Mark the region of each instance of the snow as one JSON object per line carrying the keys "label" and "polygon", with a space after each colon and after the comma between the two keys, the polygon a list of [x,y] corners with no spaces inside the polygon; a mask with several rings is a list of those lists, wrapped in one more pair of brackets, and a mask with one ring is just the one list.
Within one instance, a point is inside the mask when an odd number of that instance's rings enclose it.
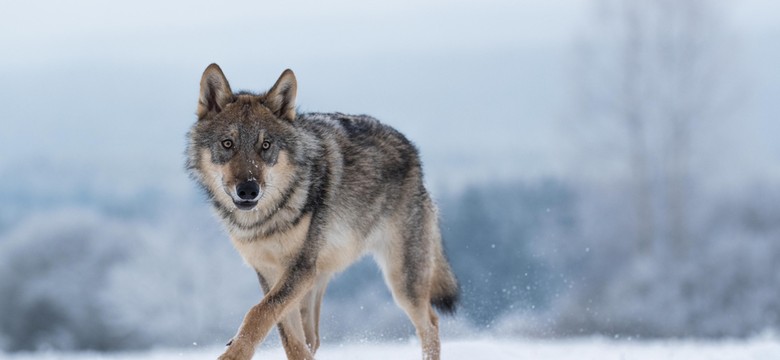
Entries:
{"label": "snow", "polygon": [[[557,360],[561,359],[596,360],[642,360],[675,359],[696,360],[700,359],[715,360],[737,359],[742,360],[780,358],[780,339],[774,336],[765,336],[746,340],[661,340],[643,341],[615,339],[596,337],[559,340],[507,339],[488,338],[449,340],[442,342],[442,359],[514,359]],[[107,359],[117,360],[216,359],[223,348],[213,347],[201,348],[194,346],[183,350],[157,350],[146,352],[112,354],[90,353],[61,353],[55,352],[0,355],[1,359],[18,360],[84,360]],[[371,359],[376,360],[421,359],[417,343],[412,341],[403,343],[371,343],[327,344],[318,351],[317,360],[337,359]],[[284,351],[280,348],[259,348],[254,359],[285,359]]]}

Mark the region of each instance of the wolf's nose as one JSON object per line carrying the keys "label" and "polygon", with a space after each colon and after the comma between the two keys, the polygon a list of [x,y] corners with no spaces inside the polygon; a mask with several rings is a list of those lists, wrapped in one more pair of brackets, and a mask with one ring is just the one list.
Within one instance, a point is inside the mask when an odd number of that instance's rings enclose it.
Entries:
{"label": "wolf's nose", "polygon": [[246,200],[253,200],[258,197],[259,189],[259,184],[255,181],[246,181],[236,186],[236,190],[237,194],[241,199]]}

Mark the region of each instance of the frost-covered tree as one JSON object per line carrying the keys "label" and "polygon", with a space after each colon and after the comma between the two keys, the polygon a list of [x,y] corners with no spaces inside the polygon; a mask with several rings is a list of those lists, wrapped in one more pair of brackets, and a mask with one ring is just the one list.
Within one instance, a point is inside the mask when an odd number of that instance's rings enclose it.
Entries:
{"label": "frost-covered tree", "polygon": [[0,347],[10,351],[43,349],[102,350],[133,349],[154,346],[175,346],[223,343],[234,333],[234,323],[242,318],[244,309],[260,298],[260,288],[251,272],[246,268],[205,208],[191,209],[184,213],[160,210],[161,217],[155,221],[127,215],[118,217],[82,207],[65,207],[60,209],[30,216],[2,236],[0,244]]}
{"label": "frost-covered tree", "polygon": [[617,162],[615,174],[629,185],[625,200],[633,219],[633,229],[626,239],[634,244],[636,252],[648,257],[655,251],[669,251],[684,256],[693,238],[697,191],[718,151],[707,140],[731,119],[737,102],[735,92],[734,59],[735,43],[725,30],[718,2],[703,0],[604,0],[596,3],[594,25],[583,33],[577,48],[575,67],[575,96],[578,110],[575,119],[590,132],[592,139],[604,145],[598,153],[586,153],[584,161],[598,171],[604,169],[603,162]]}
{"label": "frost-covered tree", "polygon": [[[575,118],[589,140],[601,145],[598,152],[583,151],[581,160],[592,172],[580,185],[577,246],[557,245],[565,256],[554,261],[570,264],[564,273],[572,282],[572,291],[556,304],[552,316],[558,333],[600,332],[652,336],[746,334],[745,329],[763,326],[756,321],[735,332],[724,319],[740,315],[740,308],[705,300],[721,297],[730,289],[708,274],[719,273],[726,279],[738,275],[758,278],[758,273],[740,271],[736,261],[717,249],[731,248],[726,237],[708,231],[718,194],[702,190],[714,176],[711,166],[723,152],[722,145],[710,142],[717,131],[729,126],[737,107],[734,54],[736,45],[727,32],[722,10],[723,3],[701,0],[605,0],[597,3],[593,27],[584,32],[577,48],[574,97],[579,105]],[[731,232],[732,242],[748,234]],[[721,267],[716,271],[711,266],[717,262]]]}
{"label": "frost-covered tree", "polygon": [[120,347],[121,340],[109,328],[109,319],[103,316],[101,305],[97,295],[106,284],[108,270],[125,260],[127,252],[133,245],[137,232],[130,226],[106,219],[93,211],[72,209],[68,211],[40,214],[29,218],[4,237],[0,247],[0,332],[5,335],[7,350],[30,350],[51,348],[62,349],[85,349],[106,350]]}

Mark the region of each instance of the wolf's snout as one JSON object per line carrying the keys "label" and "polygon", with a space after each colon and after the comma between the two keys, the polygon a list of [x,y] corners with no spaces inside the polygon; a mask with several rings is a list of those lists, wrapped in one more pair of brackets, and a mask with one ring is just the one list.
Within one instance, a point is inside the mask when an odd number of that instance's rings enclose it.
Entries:
{"label": "wolf's snout", "polygon": [[236,186],[236,192],[240,199],[245,200],[255,200],[259,193],[259,184],[255,181],[246,181]]}

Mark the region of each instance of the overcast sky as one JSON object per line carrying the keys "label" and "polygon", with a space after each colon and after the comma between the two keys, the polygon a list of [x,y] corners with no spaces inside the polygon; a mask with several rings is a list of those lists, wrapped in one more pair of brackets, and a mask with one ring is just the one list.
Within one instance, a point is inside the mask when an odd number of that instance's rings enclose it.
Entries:
{"label": "overcast sky", "polygon": [[[568,95],[566,74],[574,35],[590,21],[591,2],[570,0],[498,1],[362,1],[342,0],[333,2],[303,1],[266,2],[152,1],[3,2],[0,6],[0,94],[4,110],[0,135],[0,167],[18,167],[20,163],[51,163],[66,169],[71,164],[97,164],[103,172],[117,174],[148,166],[180,180],[184,134],[192,122],[201,71],[211,62],[220,63],[234,89],[265,90],[285,68],[293,68],[299,80],[298,104],[302,111],[335,111],[371,114],[407,133],[422,148],[431,182],[445,183],[566,173],[567,165],[559,124]],[[777,71],[766,63],[778,60],[778,50],[765,48],[780,36],[780,1],[727,1],[733,28],[744,41],[746,62],[764,70],[756,72],[759,98],[777,96]],[[753,107],[755,117],[780,114],[778,106],[762,103]],[[755,130],[759,137],[766,130],[759,125]]]}

